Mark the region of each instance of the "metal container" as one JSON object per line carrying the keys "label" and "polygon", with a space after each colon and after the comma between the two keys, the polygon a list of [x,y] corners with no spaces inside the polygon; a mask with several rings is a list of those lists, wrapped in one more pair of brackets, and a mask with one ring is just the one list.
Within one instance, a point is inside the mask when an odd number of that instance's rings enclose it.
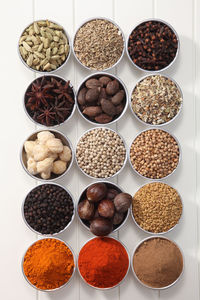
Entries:
{"label": "metal container", "polygon": [[[128,256],[129,263],[126,275],[124,277],[119,283],[114,286],[105,288],[101,288],[93,286],[86,281],[82,276],[79,269],[78,261],[77,259],[77,266],[78,272],[83,281],[89,286],[97,290],[106,291],[106,290],[110,290],[114,288],[119,286],[122,282],[124,282],[128,274],[130,267],[130,256],[126,246],[120,241],[115,238],[111,237],[105,237],[107,238],[115,240],[121,244],[124,248],[125,249]],[[80,252],[85,245],[89,242],[94,239],[97,239],[101,237],[95,237],[90,239],[85,242],[80,250],[78,255],[78,259],[79,259],[79,256]]]}
{"label": "metal container", "polygon": [[[20,153],[20,160],[23,168],[29,176],[31,176],[33,179],[38,180],[45,182],[48,182],[53,181],[59,179],[69,172],[70,169],[73,163],[74,158],[74,154],[72,145],[70,140],[64,135],[60,132],[56,130],[38,130],[30,135],[24,142],[21,148]],[[71,156],[71,161],[68,166],[64,173],[63,173],[59,175],[53,174],[51,172],[51,177],[48,179],[42,179],[39,174],[35,175],[31,174],[27,169],[27,167],[26,162],[27,164],[26,154],[24,148],[24,143],[27,141],[34,141],[36,138],[38,133],[42,131],[49,131],[54,134],[56,138],[59,138],[62,142],[64,146],[68,146],[71,150],[72,158]]]}
{"label": "metal container", "polygon": [[[174,63],[178,56],[180,48],[180,40],[178,35],[174,28],[168,23],[165,21],[161,19],[155,18],[148,18],[150,19],[146,19],[141,22],[140,22],[133,28],[128,36],[126,43],[126,52],[128,57],[130,61],[138,70],[143,71],[150,73],[154,72],[155,73],[161,72],[166,70],[170,67],[171,67],[173,63]],[[173,31],[176,36],[178,45],[177,46],[177,50],[176,54],[174,58],[171,62],[170,64],[163,68],[159,70],[147,70],[140,67],[136,64],[134,63],[129,54],[128,47],[129,38],[131,34],[136,28],[137,27],[142,24],[150,21],[154,21],[161,22],[166,25]]]}
{"label": "metal container", "polygon": [[[78,141],[76,145],[75,156],[75,160],[78,167],[81,172],[88,177],[92,179],[105,180],[112,178],[118,175],[119,175],[119,174],[124,168],[126,164],[127,160],[127,147],[124,140],[121,135],[112,129],[105,127],[94,127],[96,128],[92,128],[84,132],[83,136],[82,134]],[[121,139],[124,145],[126,152],[126,153],[123,165],[120,170],[113,175],[109,177],[105,178],[101,178],[93,177],[84,172],[79,166],[77,159],[76,154],[77,147],[81,139],[84,135],[90,131],[94,130],[98,130],[99,129],[104,129],[109,130],[117,134]]]}
{"label": "metal container", "polygon": [[[135,248],[131,256],[131,268],[134,275],[137,281],[143,286],[153,290],[163,290],[171,287],[178,282],[182,275],[184,270],[184,259],[183,252],[177,244],[173,241],[167,238],[162,236],[162,237],[155,235],[154,236],[146,238],[139,242]],[[151,239],[156,239],[154,238],[164,239],[169,241],[175,245],[179,249],[182,256],[183,262],[183,268],[181,273],[179,277],[171,284],[167,286],[159,288],[155,288],[147,285],[142,282],[137,276],[134,270],[133,265],[133,261],[135,253],[140,246],[145,242]]]}
{"label": "metal container", "polygon": [[68,61],[71,54],[71,44],[69,36],[67,32],[63,27],[63,26],[59,24],[59,23],[52,20],[47,20],[54,23],[57,25],[61,26],[63,28],[63,32],[67,38],[68,40],[69,50],[68,55],[66,59],[63,63],[63,64],[58,67],[57,69],[50,71],[41,71],[34,69],[29,66],[28,65],[24,60],[21,55],[19,49],[19,42],[21,37],[25,30],[35,22],[44,21],[46,20],[42,19],[39,19],[41,20],[36,20],[25,27],[25,28],[22,32],[18,41],[17,50],[18,48],[18,54],[20,58],[20,59],[25,66],[30,70],[34,72],[39,73],[43,75],[46,74],[50,74],[55,72],[61,69]]}
{"label": "metal container", "polygon": [[[177,118],[180,114],[182,110],[183,104],[183,94],[181,89],[177,82],[172,78],[169,76],[158,74],[148,74],[139,79],[135,85],[131,93],[129,100],[129,106],[131,111],[133,115],[139,122],[148,126],[159,127],[161,127],[169,124]],[[138,84],[144,80],[145,78],[153,76],[155,76],[158,75],[166,78],[172,81],[176,86],[180,93],[182,100],[182,102],[179,110],[177,114],[170,120],[164,123],[160,124],[151,124],[144,121],[140,119],[134,111],[133,112],[132,105],[132,95],[137,85]]]}
{"label": "metal container", "polygon": [[[156,233],[154,232],[148,231],[144,229],[139,225],[135,219],[133,212],[132,206],[132,204],[130,209],[131,211],[131,216],[133,220],[137,227],[143,231],[144,232],[151,235],[157,235],[159,236],[170,232],[179,225],[181,218],[182,220],[183,212],[183,202],[181,197],[177,190],[175,189],[179,196],[181,201],[182,206],[182,210],[181,215],[178,222],[172,227],[168,230],[163,232]],[[143,187],[148,184],[154,183],[156,182],[152,182],[145,184],[141,186],[140,187],[137,191],[138,191]],[[167,184],[162,182],[162,184],[164,184],[170,186]],[[136,194],[134,194],[133,199],[135,195]]]}
{"label": "metal container", "polygon": [[[131,167],[135,173],[136,173],[141,177],[147,179],[156,181],[160,181],[167,178],[173,174],[176,170],[180,164],[182,154],[181,149],[180,143],[179,142],[175,136],[167,131],[167,130],[160,129],[153,127],[154,128],[149,128],[142,131],[138,134],[137,135],[134,139],[130,146],[129,150],[128,159],[131,166]],[[160,130],[166,132],[172,136],[176,142],[179,148],[179,159],[178,163],[176,167],[171,173],[164,177],[160,178],[156,179],[158,178],[150,178],[145,176],[141,174],[133,167],[130,157],[130,152],[132,144],[139,135],[146,131],[148,131],[149,130]]]}
{"label": "metal container", "polygon": [[[95,73],[86,77],[81,83],[78,88],[76,95],[76,105],[79,112],[82,117],[88,122],[93,125],[101,126],[106,125],[110,125],[116,122],[125,114],[128,104],[128,92],[126,87],[123,81],[116,76],[112,74],[104,72],[98,72],[96,73]],[[97,77],[99,76],[107,76],[117,80],[123,88],[125,93],[126,101],[124,108],[120,115],[115,119],[110,122],[102,124],[103,123],[98,123],[94,121],[89,120],[81,111],[79,107],[78,99],[78,95],[80,90],[85,82],[90,79],[93,78]]]}
{"label": "metal container", "polygon": [[69,117],[65,120],[59,124],[51,126],[44,125],[40,123],[35,121],[29,114],[26,108],[25,103],[25,96],[30,86],[37,80],[45,76],[48,77],[54,77],[62,80],[66,82],[66,80],[62,77],[57,75],[51,74],[52,75],[48,74],[41,76],[35,79],[30,83],[25,92],[23,98],[23,107],[25,112],[28,117],[33,123],[42,127],[49,128],[55,128],[62,125],[66,123],[70,120],[74,113],[76,108],[76,94],[73,87],[70,82],[69,86],[72,88],[74,96],[74,105],[71,113]]}
{"label": "metal container", "polygon": [[[96,181],[91,184],[87,185],[82,191],[79,198],[77,205],[76,210],[77,215],[80,222],[89,232],[90,230],[90,229],[84,222],[80,217],[78,213],[78,206],[81,201],[81,199],[84,193],[86,192],[87,188],[94,184],[99,183],[103,183],[109,186],[109,188],[113,188],[121,192],[122,193],[124,193],[124,190],[122,188],[115,184],[111,182],[107,181]],[[128,218],[130,211],[130,209],[129,208],[124,219],[122,223],[118,225],[115,226],[119,226],[113,230],[110,234],[111,234],[121,229],[122,227],[126,222]]]}
{"label": "metal container", "polygon": [[50,292],[57,291],[69,284],[69,283],[72,279],[76,270],[76,257],[72,248],[67,243],[62,240],[58,238],[47,237],[50,239],[57,240],[62,242],[69,248],[72,253],[74,262],[74,267],[73,272],[70,278],[66,283],[59,287],[54,289],[45,289],[45,290],[38,288],[29,281],[24,272],[23,264],[24,262],[24,258],[26,254],[26,253],[30,247],[37,243],[38,241],[48,239],[46,238],[45,238],[38,240],[30,245],[24,254],[22,258],[21,265],[23,275],[26,281],[34,288],[39,291],[46,292]]}
{"label": "metal container", "polygon": [[[47,182],[48,183],[38,185],[30,190],[27,194],[23,201],[21,209],[22,215],[22,217],[26,225],[30,230],[39,235],[47,237],[54,236],[55,236],[61,233],[67,229],[70,226],[74,219],[75,215],[75,204],[74,199],[70,191],[64,187],[59,184],[55,183]],[[69,223],[61,230],[60,231],[53,234],[44,234],[40,232],[37,231],[30,226],[25,217],[24,212],[24,206],[27,196],[34,190],[43,185],[52,185],[57,186],[61,188],[67,192],[70,196],[72,200],[73,204],[74,210],[72,217]]]}
{"label": "metal container", "polygon": [[108,68],[101,70],[96,70],[97,71],[107,71],[117,66],[118,64],[121,60],[124,54],[125,50],[125,37],[123,32],[119,26],[112,20],[108,18],[104,17],[92,17],[94,18],[89,18],[87,19],[83,22],[81,24],[76,31],[73,39],[72,46],[72,50],[75,57],[78,63],[82,66],[88,70],[93,71],[95,70],[93,69],[92,69],[86,66],[77,58],[74,48],[74,44],[76,36],[76,35],[82,26],[91,21],[100,19],[101,20],[105,20],[110,22],[116,26],[119,30],[121,32],[122,38],[124,42],[124,45],[123,50],[121,56],[117,62],[115,64]]}

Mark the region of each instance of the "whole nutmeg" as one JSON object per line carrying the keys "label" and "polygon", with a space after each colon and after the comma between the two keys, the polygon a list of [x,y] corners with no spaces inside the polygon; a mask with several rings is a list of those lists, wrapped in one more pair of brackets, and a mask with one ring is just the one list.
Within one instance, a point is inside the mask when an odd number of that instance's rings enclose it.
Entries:
{"label": "whole nutmeg", "polygon": [[78,94],[78,98],[77,99],[79,104],[81,105],[85,105],[86,101],[85,102],[85,97],[87,90],[86,88],[82,88],[79,92]]}
{"label": "whole nutmeg", "polygon": [[122,224],[122,222],[124,219],[124,214],[122,213],[117,212],[114,214],[113,221],[113,225],[119,225],[121,222]]}
{"label": "whole nutmeg", "polygon": [[106,89],[107,94],[113,96],[111,95],[115,95],[119,90],[119,82],[116,80],[112,80],[114,81],[111,81],[107,84]]}
{"label": "whole nutmeg", "polygon": [[98,100],[99,95],[100,91],[98,88],[91,88],[93,89],[89,89],[86,93],[85,98],[86,102],[93,102],[97,100]]}
{"label": "whole nutmeg", "polygon": [[94,184],[93,184],[89,187],[88,188],[86,194],[88,200],[93,202],[97,202],[103,199],[104,198],[105,198],[107,192],[107,188],[105,184],[103,183],[96,183]]}
{"label": "whole nutmeg", "polygon": [[126,193],[121,193],[117,195],[114,199],[114,204],[117,211],[118,212],[123,213],[127,211],[131,204],[132,200],[132,198],[130,194]]}
{"label": "whole nutmeg", "polygon": [[108,189],[107,193],[106,198],[112,200],[116,197],[115,196],[119,194],[119,192],[117,190],[113,189]]}
{"label": "whole nutmeg", "polygon": [[80,202],[78,206],[78,213],[80,218],[85,220],[89,220],[93,218],[94,214],[94,205],[91,201],[90,203],[86,198],[85,200]]}
{"label": "whole nutmeg", "polygon": [[98,211],[99,215],[105,218],[112,218],[115,212],[115,209],[114,204],[111,200],[105,199],[103,200],[101,200],[98,206]]}
{"label": "whole nutmeg", "polygon": [[99,236],[103,236],[107,235],[112,232],[113,226],[112,221],[108,219],[105,219],[100,217],[93,220],[90,225],[90,230],[94,235]]}

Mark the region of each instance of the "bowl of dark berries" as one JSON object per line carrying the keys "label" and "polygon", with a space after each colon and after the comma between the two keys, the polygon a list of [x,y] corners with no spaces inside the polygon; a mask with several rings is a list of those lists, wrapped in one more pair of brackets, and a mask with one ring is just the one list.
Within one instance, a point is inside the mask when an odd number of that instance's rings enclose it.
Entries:
{"label": "bowl of dark berries", "polygon": [[124,193],[122,189],[113,183],[106,181],[99,181],[94,183],[87,186],[83,191],[80,196],[77,207],[77,213],[80,221],[85,228],[91,231],[94,235],[99,236],[105,236],[120,229],[126,221],[128,217],[129,213],[129,208],[131,204],[132,198],[128,193]]}
{"label": "bowl of dark berries", "polygon": [[49,75],[45,76],[42,76],[32,81],[26,90],[24,96],[24,100],[23,100],[25,112],[32,121],[37,124],[49,127],[55,127],[62,124],[67,121],[71,118],[75,110],[75,93],[73,88],[69,80],[67,81],[59,76],[53,75]]}
{"label": "bowl of dark berries", "polygon": [[47,130],[41,131],[41,130],[35,132],[28,137],[23,144],[20,157],[21,163],[25,171],[29,175],[34,179],[44,181],[52,181],[62,177],[69,171],[71,167],[73,162],[74,156],[72,145],[69,139],[64,135],[60,132],[53,130],[49,131]]}
{"label": "bowl of dark berries", "polygon": [[128,95],[127,90],[123,82],[117,77],[113,75],[106,73],[102,72],[98,72],[85,78],[79,87],[76,97],[77,107],[79,112],[84,119],[91,123],[96,125],[109,124],[113,123],[120,119],[124,114],[126,110],[128,103]]}
{"label": "bowl of dark berries", "polygon": [[37,234],[44,235],[55,235],[62,232],[69,227],[73,220],[75,215],[74,202],[73,198],[70,192],[65,188],[60,185],[53,183],[46,183],[33,188],[27,195],[24,200],[22,206],[22,216],[25,223],[28,227],[30,229]]}
{"label": "bowl of dark berries", "polygon": [[151,71],[157,72],[165,70],[173,64],[177,57],[179,52],[180,44],[178,35],[172,26],[166,22],[162,20],[158,19],[148,19],[139,24],[133,29],[128,37],[126,47],[128,57],[132,64],[139,69],[143,71]]}

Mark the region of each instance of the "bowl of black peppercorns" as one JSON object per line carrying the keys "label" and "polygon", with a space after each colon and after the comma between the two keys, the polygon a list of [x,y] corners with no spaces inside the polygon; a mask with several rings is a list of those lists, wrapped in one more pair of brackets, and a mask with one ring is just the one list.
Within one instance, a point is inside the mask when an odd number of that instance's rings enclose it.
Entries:
{"label": "bowl of black peppercorns", "polygon": [[58,184],[46,183],[33,188],[27,195],[24,200],[22,204],[22,216],[25,223],[28,227],[30,229],[37,234],[44,235],[56,235],[62,232],[68,228],[72,222],[74,218],[75,212],[75,207],[73,198],[70,192],[65,188]]}
{"label": "bowl of black peppercorns", "polygon": [[158,19],[149,19],[139,23],[134,29],[133,29],[128,37],[126,45],[126,49],[128,57],[131,62],[134,66],[140,70],[150,72],[157,72],[165,70],[173,64],[177,57],[179,52],[180,44],[178,35],[172,26],[166,22],[162,20]]}
{"label": "bowl of black peppercorns", "polygon": [[80,195],[77,207],[77,213],[80,221],[85,228],[91,231],[94,235],[99,236],[105,236],[120,229],[126,221],[128,217],[129,213],[129,208],[131,204],[132,198],[129,194],[124,192],[121,188],[114,184],[106,181],[99,181],[94,183],[87,186]]}

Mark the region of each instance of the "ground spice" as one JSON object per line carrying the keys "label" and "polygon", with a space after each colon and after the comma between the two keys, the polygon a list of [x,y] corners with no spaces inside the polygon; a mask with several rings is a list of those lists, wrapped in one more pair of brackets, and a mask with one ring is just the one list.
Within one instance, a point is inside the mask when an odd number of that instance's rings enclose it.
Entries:
{"label": "ground spice", "polygon": [[145,230],[150,232],[157,233],[165,232],[169,230],[173,227],[178,223],[182,213],[182,203],[179,195],[177,191],[173,188],[166,184],[159,182],[154,182],[145,185],[139,189],[133,197],[132,206],[133,215],[138,225]]}
{"label": "ground spice", "polygon": [[137,249],[133,257],[133,267],[136,275],[140,281],[149,287],[158,288],[166,287],[174,282],[178,279],[182,272],[183,268],[183,258],[181,253],[179,249],[172,241],[162,238],[151,238],[151,239],[144,241]]}
{"label": "ground spice", "polygon": [[23,268],[25,274],[27,278],[32,284],[38,288],[43,290],[50,289],[54,289],[59,287],[63,285],[69,280],[72,275],[74,268],[74,260],[73,255],[71,251],[62,241],[55,239],[48,239],[50,238],[40,240],[33,244],[27,251],[24,257]]}
{"label": "ground spice", "polygon": [[129,261],[128,255],[125,249],[117,240],[106,237],[101,238],[95,238],[91,240],[81,249],[78,260],[78,265],[80,273],[84,280],[89,284],[95,287],[102,288],[107,288],[112,287],[118,284],[124,277],[128,271]]}

